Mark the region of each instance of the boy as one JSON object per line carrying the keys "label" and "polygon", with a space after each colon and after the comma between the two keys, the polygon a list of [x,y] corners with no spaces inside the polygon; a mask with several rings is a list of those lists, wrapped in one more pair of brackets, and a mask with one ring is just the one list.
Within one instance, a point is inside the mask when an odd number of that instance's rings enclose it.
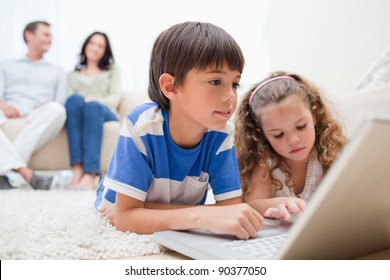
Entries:
{"label": "boy", "polygon": [[[233,145],[233,127],[229,120],[237,105],[237,90],[244,65],[244,58],[239,46],[230,35],[220,28],[209,23],[187,22],[175,25],[160,34],[154,44],[151,56],[148,94],[154,103],[143,104],[135,108],[125,119],[104,183],[104,189],[98,196],[95,205],[110,222],[119,230],[148,234],[164,230],[186,230],[200,228],[216,233],[231,234],[241,239],[247,239],[255,236],[262,226],[263,217],[246,204],[241,203],[241,192],[238,168]],[[203,206],[207,195],[208,185],[212,188],[217,203],[213,206]]]}

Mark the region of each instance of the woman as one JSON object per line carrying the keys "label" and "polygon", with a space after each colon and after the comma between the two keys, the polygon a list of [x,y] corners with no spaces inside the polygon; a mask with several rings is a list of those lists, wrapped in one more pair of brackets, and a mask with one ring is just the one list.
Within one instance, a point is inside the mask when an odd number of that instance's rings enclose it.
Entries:
{"label": "woman", "polygon": [[117,108],[121,98],[119,70],[114,65],[114,60],[109,40],[106,34],[101,32],[93,32],[85,41],[82,47],[79,57],[79,61],[74,71],[69,74],[69,83],[68,98],[65,104],[67,115],[66,127],[70,154],[70,161],[73,171],[73,175],[69,187],[81,189],[94,189],[96,176],[99,174],[100,164],[100,156],[104,121],[118,121],[116,108]]}

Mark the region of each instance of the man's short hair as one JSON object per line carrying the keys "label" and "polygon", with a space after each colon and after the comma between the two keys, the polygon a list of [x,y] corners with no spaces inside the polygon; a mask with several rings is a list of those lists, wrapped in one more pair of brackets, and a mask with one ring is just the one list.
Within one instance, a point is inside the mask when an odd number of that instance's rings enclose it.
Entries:
{"label": "man's short hair", "polygon": [[27,41],[26,36],[25,37],[26,32],[30,32],[34,33],[37,29],[39,24],[42,24],[50,27],[50,24],[48,22],[44,21],[35,21],[26,25],[25,29],[24,27],[23,36],[24,41],[27,45]]}
{"label": "man's short hair", "polygon": [[169,100],[163,93],[160,88],[159,81],[160,76],[165,73],[169,73],[175,77],[175,86],[182,85],[188,72],[193,69],[197,69],[201,70],[210,66],[221,67],[225,64],[232,70],[236,70],[241,74],[245,65],[244,57],[240,48],[236,41],[223,29],[210,23],[194,22],[185,22],[171,26],[160,34],[154,43],[150,60],[148,93],[151,100],[159,104],[162,109],[168,110],[170,105]]}

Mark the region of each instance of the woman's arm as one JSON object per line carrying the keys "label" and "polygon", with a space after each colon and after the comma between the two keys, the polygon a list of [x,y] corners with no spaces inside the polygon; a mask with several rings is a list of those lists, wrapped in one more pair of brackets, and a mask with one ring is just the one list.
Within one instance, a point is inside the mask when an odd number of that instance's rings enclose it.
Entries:
{"label": "woman's arm", "polygon": [[122,96],[121,87],[120,70],[115,66],[111,66],[113,67],[109,70],[110,73],[108,83],[109,81],[108,92],[103,96],[98,97],[98,101],[107,106],[114,109],[117,109],[121,100]]}

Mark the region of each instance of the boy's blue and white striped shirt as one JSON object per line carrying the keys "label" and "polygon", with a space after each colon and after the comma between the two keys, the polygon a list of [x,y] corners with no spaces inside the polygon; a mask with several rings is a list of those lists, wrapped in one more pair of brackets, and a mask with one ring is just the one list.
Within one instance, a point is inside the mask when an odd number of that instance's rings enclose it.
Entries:
{"label": "boy's blue and white striped shirt", "polygon": [[209,186],[211,187],[216,201],[224,200],[241,196],[241,192],[238,167],[233,142],[233,124],[229,121],[223,130],[208,130],[197,147],[190,149],[184,149],[176,145],[172,140],[169,133],[168,113],[160,109],[156,103],[146,103],[135,108],[125,119],[121,129],[116,148],[111,159],[104,183],[104,190],[98,195],[95,206],[99,209],[108,203],[115,203],[116,191],[142,201],[149,201],[170,204],[184,204],[189,205],[204,204]]}

